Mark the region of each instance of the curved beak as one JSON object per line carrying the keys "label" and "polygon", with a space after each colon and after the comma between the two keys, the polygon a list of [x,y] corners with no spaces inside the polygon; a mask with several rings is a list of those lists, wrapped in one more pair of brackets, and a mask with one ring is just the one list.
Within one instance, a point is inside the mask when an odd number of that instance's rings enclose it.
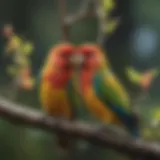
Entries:
{"label": "curved beak", "polygon": [[79,67],[78,68],[82,66],[84,62],[84,56],[83,55],[79,53],[76,53],[72,55],[70,59],[71,64],[75,67]]}

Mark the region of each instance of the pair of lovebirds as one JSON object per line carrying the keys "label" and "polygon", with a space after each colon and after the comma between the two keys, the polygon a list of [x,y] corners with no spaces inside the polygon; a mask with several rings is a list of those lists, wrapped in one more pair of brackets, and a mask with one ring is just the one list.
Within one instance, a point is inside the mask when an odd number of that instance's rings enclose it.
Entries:
{"label": "pair of lovebirds", "polygon": [[[67,43],[57,45],[51,49],[45,62],[41,73],[40,90],[40,100],[42,105],[50,117],[51,116],[62,118],[68,120],[72,120],[76,118],[76,113],[77,99],[80,98],[84,100],[85,106],[80,107],[86,107],[89,113],[94,117],[98,119],[102,122],[108,124],[116,124],[127,127],[126,128],[132,136],[139,136],[138,122],[136,117],[133,113],[130,107],[130,103],[129,98],[127,93],[117,78],[111,70],[108,63],[102,50],[98,45],[94,44],[84,44],[77,46]],[[58,144],[63,148],[67,148],[68,142],[66,137],[58,135]]]}

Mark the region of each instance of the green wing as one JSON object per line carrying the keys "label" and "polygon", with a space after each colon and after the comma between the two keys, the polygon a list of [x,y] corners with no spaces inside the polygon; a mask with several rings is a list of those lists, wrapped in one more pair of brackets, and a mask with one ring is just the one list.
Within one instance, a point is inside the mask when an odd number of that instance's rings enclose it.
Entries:
{"label": "green wing", "polygon": [[113,111],[126,127],[130,132],[131,134],[135,136],[139,136],[139,133],[138,124],[136,120],[134,115],[132,113],[131,109],[129,105],[129,98],[126,91],[124,89],[114,74],[109,70],[105,71],[102,71],[98,73],[95,77],[93,82],[93,86],[96,92],[97,97],[107,106]]}
{"label": "green wing", "polygon": [[123,86],[115,75],[112,71],[108,69],[109,70],[103,70],[97,74],[96,78],[98,82],[95,83],[99,83],[98,87],[102,94],[111,102],[115,105],[117,105],[125,110],[130,110],[129,103],[130,105],[130,100],[128,95],[126,91]]}

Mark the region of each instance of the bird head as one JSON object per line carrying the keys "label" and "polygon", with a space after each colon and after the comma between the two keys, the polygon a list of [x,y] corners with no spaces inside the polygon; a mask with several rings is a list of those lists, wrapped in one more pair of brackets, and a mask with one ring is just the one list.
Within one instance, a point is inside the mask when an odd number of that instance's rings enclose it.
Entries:
{"label": "bird head", "polygon": [[102,50],[101,49],[98,45],[94,44],[84,44],[82,45],[81,45],[77,48],[77,52],[75,52],[81,55],[81,63],[79,63],[84,70],[98,70],[105,66],[106,62],[105,57]]}
{"label": "bird head", "polygon": [[52,51],[50,52],[55,54],[51,54],[51,58],[49,55],[48,59],[51,63],[52,65],[53,63],[55,68],[56,66],[56,69],[61,70],[70,70],[72,67],[72,57],[74,53],[74,46],[72,44],[66,43],[62,43],[64,44],[59,44],[51,50]]}

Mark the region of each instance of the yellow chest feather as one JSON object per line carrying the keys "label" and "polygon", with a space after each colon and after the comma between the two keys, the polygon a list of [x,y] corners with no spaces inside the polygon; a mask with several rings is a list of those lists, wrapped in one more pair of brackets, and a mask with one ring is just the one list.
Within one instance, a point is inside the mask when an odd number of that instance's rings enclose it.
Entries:
{"label": "yellow chest feather", "polygon": [[71,109],[68,98],[67,97],[67,91],[64,89],[55,88],[48,82],[44,82],[46,83],[41,83],[40,88],[40,101],[46,112],[51,116],[62,117],[67,119],[71,118],[72,114]]}

